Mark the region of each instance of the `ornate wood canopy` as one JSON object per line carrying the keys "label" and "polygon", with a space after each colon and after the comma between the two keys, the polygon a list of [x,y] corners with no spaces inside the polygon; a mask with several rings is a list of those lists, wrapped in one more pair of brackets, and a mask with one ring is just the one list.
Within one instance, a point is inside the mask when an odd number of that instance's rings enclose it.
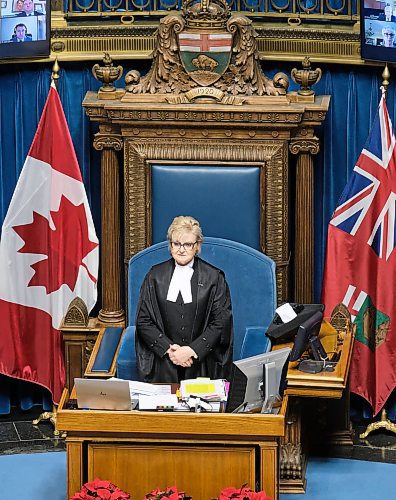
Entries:
{"label": "ornate wood canopy", "polygon": [[[95,74],[104,84],[98,93],[88,92],[83,104],[89,117],[100,124],[93,146],[102,151],[102,249],[103,301],[100,319],[105,322],[118,322],[124,313],[120,297],[119,216],[118,183],[119,169],[116,151],[124,150],[124,247],[126,260],[151,243],[151,197],[150,168],[153,161],[176,162],[192,165],[197,162],[247,165],[260,164],[260,249],[274,259],[277,265],[278,300],[294,299],[299,302],[311,302],[313,293],[313,157],[319,150],[319,141],[315,135],[315,128],[323,122],[329,105],[329,96],[315,96],[311,87],[320,77],[320,70],[311,70],[308,59],[301,70],[293,70],[293,79],[301,85],[299,92],[288,92],[289,81],[286,74],[278,73],[272,80],[263,73],[258,55],[255,32],[250,20],[240,15],[231,15],[226,0],[199,1],[187,0],[180,14],[171,14],[161,20],[152,67],[143,77],[135,69],[125,75],[125,89],[116,89],[113,84],[120,71],[106,54],[103,66],[95,65]],[[289,199],[292,188],[289,183],[290,168],[288,158],[288,151],[297,156],[295,203],[289,210]],[[289,235],[294,224],[295,228],[292,256],[294,277],[294,291],[290,292],[290,260]]]}

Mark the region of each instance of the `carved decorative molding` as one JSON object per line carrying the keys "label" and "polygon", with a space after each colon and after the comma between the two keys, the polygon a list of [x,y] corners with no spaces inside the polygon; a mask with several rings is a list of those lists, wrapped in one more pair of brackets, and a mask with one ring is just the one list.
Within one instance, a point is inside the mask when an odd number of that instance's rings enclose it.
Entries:
{"label": "carved decorative molding", "polygon": [[325,29],[317,27],[315,29],[304,27],[306,28],[301,27],[297,29],[289,27],[280,28],[275,26],[267,26],[263,28],[257,25],[256,30],[259,39],[264,40],[275,38],[285,41],[292,40],[302,40],[306,42],[316,41],[327,42],[349,42],[360,43],[360,32],[349,30],[345,27],[344,28],[340,27],[336,29]]}
{"label": "carved decorative molding", "polygon": [[306,153],[310,153],[311,155],[315,155],[319,152],[320,148],[319,139],[315,137],[314,138],[304,139],[299,138],[297,139],[291,139],[289,148],[291,153],[293,154]]}
{"label": "carved decorative molding", "polygon": [[[297,28],[286,26],[279,29],[279,23],[272,25],[269,21],[264,28],[255,24],[257,48],[260,58],[266,61],[295,61],[302,60],[305,55],[309,55],[312,60],[328,63],[355,64],[380,64],[364,62],[360,56],[360,33],[351,27],[346,26],[335,29],[321,29],[316,26],[312,27]],[[158,28],[158,21],[153,21],[151,25],[135,23],[131,26],[108,25],[104,24],[100,26],[68,26],[51,29],[51,59],[57,56],[61,56],[61,60],[100,60],[105,52],[110,52],[113,58],[119,60],[143,59],[151,60],[155,49],[156,35]]]}
{"label": "carved decorative molding", "polygon": [[[242,15],[231,15],[229,6],[225,0],[211,0],[199,2],[195,0],[186,0],[183,5],[181,14],[170,14],[160,20],[152,67],[142,78],[137,70],[130,71],[125,77],[126,91],[135,94],[184,94],[198,87],[202,88],[212,86],[231,96],[266,95],[285,95],[289,85],[288,77],[283,73],[277,73],[271,81],[262,71],[257,46],[257,34],[250,19]],[[211,93],[206,97],[214,97]]]}
{"label": "carved decorative molding", "polygon": [[84,301],[79,297],[75,297],[69,305],[68,309],[63,321],[63,326],[70,327],[84,327],[88,325],[89,317],[87,307]]}
{"label": "carved decorative molding", "polygon": [[[108,108],[107,115],[110,119],[120,122],[128,122],[132,120],[136,121],[165,122],[207,122],[211,124],[215,122],[249,123],[253,124],[256,123],[261,125],[266,124],[296,124],[300,123],[302,116],[302,111],[288,109],[277,111],[268,111],[238,110],[238,107],[232,110],[218,109],[203,110],[202,107],[196,109],[180,110],[176,108],[170,108],[166,110],[150,109],[144,109],[121,109],[118,107],[115,109]],[[99,117],[103,116],[103,112],[94,107],[87,107],[87,114],[92,117]],[[128,102],[127,94],[123,99],[124,102]],[[272,104],[270,99],[267,103]],[[283,104],[287,104],[286,99]],[[323,120],[325,115],[323,112]]]}
{"label": "carved decorative molding", "polygon": [[87,340],[85,344],[84,354],[84,358],[85,366],[87,365],[90,359],[93,349],[95,345],[95,340]]}
{"label": "carved decorative molding", "polygon": [[112,38],[125,37],[150,37],[154,38],[158,28],[157,23],[153,23],[151,26],[137,25],[130,26],[122,25],[114,25],[110,26],[105,23],[98,26],[72,26],[61,28],[53,28],[51,31],[51,37],[56,39],[59,38],[87,38],[108,37]]}
{"label": "carved decorative molding", "polygon": [[150,160],[163,161],[179,161],[186,165],[200,162],[233,163],[248,167],[254,164],[260,164],[262,169],[261,182],[261,250],[272,258],[277,264],[277,287],[279,300],[284,300],[288,295],[287,282],[289,249],[288,244],[288,206],[287,187],[288,183],[287,160],[287,140],[268,139],[258,143],[229,139],[219,141],[215,139],[190,139],[164,138],[131,139],[127,138],[125,144],[125,256],[126,262],[134,254],[151,244],[151,219]]}
{"label": "carved decorative molding", "polygon": [[282,480],[295,479],[302,479],[303,461],[302,452],[301,448],[301,444],[286,443],[280,446],[280,476]]}
{"label": "carved decorative molding", "polygon": [[95,149],[101,151],[104,149],[113,149],[117,151],[121,150],[123,146],[123,142],[120,137],[101,134],[97,134],[94,140],[93,145]]}

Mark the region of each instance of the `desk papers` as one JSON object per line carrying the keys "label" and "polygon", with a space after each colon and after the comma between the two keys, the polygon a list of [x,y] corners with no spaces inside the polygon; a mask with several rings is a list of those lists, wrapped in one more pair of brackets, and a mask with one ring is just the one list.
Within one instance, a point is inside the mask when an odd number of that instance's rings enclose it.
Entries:
{"label": "desk papers", "polygon": [[186,399],[192,396],[194,396],[213,401],[226,401],[226,394],[225,381],[222,379],[212,380],[208,378],[197,378],[195,379],[182,380],[180,384],[180,395],[182,399]]}
{"label": "desk papers", "polygon": [[143,410],[172,411],[178,406],[178,399],[176,394],[161,395],[149,395],[139,394],[139,410]]}

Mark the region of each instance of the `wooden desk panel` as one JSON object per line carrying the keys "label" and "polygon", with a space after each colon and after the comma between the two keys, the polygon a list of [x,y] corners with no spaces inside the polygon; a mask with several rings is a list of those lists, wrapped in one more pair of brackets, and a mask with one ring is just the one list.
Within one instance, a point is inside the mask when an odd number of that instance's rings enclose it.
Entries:
{"label": "wooden desk panel", "polygon": [[179,490],[186,491],[192,498],[207,500],[218,497],[220,491],[225,485],[225,478],[229,477],[227,485],[255,484],[255,447],[216,446],[212,447],[192,445],[158,445],[158,443],[146,444],[115,444],[111,446],[107,444],[88,444],[88,479],[92,480],[96,477],[111,477],[113,482],[132,494],[133,498],[140,499],[155,487],[165,488],[176,484]]}

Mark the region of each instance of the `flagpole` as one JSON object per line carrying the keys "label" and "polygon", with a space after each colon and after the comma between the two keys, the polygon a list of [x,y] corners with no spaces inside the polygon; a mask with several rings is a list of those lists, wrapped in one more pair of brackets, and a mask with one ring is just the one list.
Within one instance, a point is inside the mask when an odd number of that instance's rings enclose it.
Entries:
{"label": "flagpole", "polygon": [[[396,424],[390,421],[387,417],[387,412],[384,406],[381,411],[380,420],[373,422],[369,424],[364,432],[359,435],[360,438],[363,439],[367,437],[370,433],[376,430],[384,428],[386,430],[392,432],[396,434]],[[390,71],[386,62],[384,70],[381,76],[383,79],[381,89],[384,98],[386,101],[388,88],[390,84]]]}
{"label": "flagpole", "polygon": [[[45,411],[40,414],[38,418],[32,421],[32,425],[37,425],[43,421],[50,421],[54,428],[54,437],[59,437],[60,433],[56,428],[57,408],[55,404],[52,405],[52,411]],[[56,56],[52,69],[51,80],[51,85],[58,89],[58,81],[60,77],[59,73],[60,67]]]}

